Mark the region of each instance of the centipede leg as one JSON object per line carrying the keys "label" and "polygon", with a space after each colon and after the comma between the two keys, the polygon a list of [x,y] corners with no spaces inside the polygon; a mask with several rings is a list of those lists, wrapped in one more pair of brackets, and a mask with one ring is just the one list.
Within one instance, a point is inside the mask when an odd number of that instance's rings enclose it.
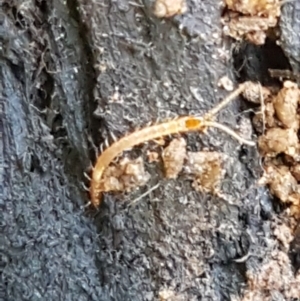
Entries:
{"label": "centipede leg", "polygon": [[86,208],[92,205],[92,203],[90,200],[89,202],[82,206],[82,208]]}
{"label": "centipede leg", "polygon": [[113,132],[110,132],[110,135],[114,143],[115,142],[118,140],[118,139]]}
{"label": "centipede leg", "polygon": [[86,167],[86,172],[90,173],[91,172],[94,170],[94,167],[92,162],[90,161],[89,160],[89,164],[87,168]]}
{"label": "centipede leg", "polygon": [[100,156],[99,155],[99,152],[97,147],[94,142],[91,136],[91,135],[88,134],[87,137],[87,139],[90,143],[95,153],[96,157]]}
{"label": "centipede leg", "polygon": [[[105,148],[104,144],[102,144],[104,143],[100,144],[99,149],[100,149],[100,153],[104,153],[103,152]],[[97,157],[98,157],[98,156],[97,155]]]}
{"label": "centipede leg", "polygon": [[108,139],[106,138],[104,142],[105,148],[108,148],[110,145]]}
{"label": "centipede leg", "polygon": [[82,182],[80,183],[83,188],[85,191],[89,191],[89,188],[86,186],[84,186],[86,185]]}
{"label": "centipede leg", "polygon": [[90,176],[85,172],[83,173],[86,179],[90,181],[92,180]]}

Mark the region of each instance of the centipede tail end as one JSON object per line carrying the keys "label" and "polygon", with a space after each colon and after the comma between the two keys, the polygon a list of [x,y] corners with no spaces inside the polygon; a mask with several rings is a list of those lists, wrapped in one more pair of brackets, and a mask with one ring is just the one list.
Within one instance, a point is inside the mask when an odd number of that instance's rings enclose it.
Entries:
{"label": "centipede tail end", "polygon": [[92,179],[91,182],[89,191],[90,195],[91,202],[92,204],[95,208],[99,207],[101,203],[102,197],[101,188],[100,190],[97,186],[97,182]]}

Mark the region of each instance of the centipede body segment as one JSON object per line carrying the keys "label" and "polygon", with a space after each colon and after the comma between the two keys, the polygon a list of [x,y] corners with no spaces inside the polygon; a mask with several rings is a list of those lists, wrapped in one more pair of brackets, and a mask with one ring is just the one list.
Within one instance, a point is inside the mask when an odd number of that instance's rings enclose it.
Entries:
{"label": "centipede body segment", "polygon": [[253,146],[254,142],[245,140],[237,135],[236,133],[223,125],[216,122],[212,121],[213,116],[244,90],[246,84],[241,84],[237,89],[226,98],[223,101],[202,117],[192,116],[185,116],[141,129],[126,136],[117,141],[105,150],[102,153],[97,159],[96,165],[93,170],[90,186],[90,193],[91,203],[96,207],[100,206],[102,190],[101,189],[101,183],[103,174],[105,170],[116,157],[120,155],[123,151],[145,142],[174,134],[190,132],[195,131],[199,131],[203,132],[207,127],[216,127],[226,132],[233,137],[243,143]]}

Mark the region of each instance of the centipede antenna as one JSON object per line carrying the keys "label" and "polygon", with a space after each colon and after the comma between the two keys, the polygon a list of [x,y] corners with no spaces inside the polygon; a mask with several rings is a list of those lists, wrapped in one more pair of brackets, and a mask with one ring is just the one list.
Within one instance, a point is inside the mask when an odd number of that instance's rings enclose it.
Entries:
{"label": "centipede antenna", "polygon": [[89,175],[85,172],[83,173],[86,178],[90,181],[92,180]]}
{"label": "centipede antenna", "polygon": [[242,93],[245,88],[245,84],[240,84],[238,88],[230,94],[222,101],[207,113],[204,115],[203,119],[205,120],[209,120],[215,115],[222,109],[230,102],[235,98]]}
{"label": "centipede antenna", "polygon": [[210,121],[206,121],[205,120],[204,125],[208,127],[212,127],[217,128],[223,131],[228,134],[234,138],[242,144],[245,144],[250,146],[254,146],[257,144],[253,141],[250,141],[245,139],[241,137],[232,130],[224,125],[221,124],[216,122]]}

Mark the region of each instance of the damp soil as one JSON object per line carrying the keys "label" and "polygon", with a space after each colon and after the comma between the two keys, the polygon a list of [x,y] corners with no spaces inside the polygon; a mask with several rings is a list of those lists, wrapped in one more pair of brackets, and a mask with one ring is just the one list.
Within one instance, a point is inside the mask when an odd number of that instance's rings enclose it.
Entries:
{"label": "damp soil", "polygon": [[[262,173],[259,154],[256,147],[243,146],[224,133],[210,129],[207,134],[193,133],[184,135],[189,151],[199,151],[205,148],[224,153],[231,158],[221,189],[229,198],[222,198],[195,191],[190,180],[183,176],[165,180],[160,162],[146,163],[147,170],[151,175],[149,182],[132,193],[105,194],[100,208],[85,207],[90,199],[84,187],[89,185],[85,175],[95,162],[100,145],[114,136],[118,138],[148,123],[188,114],[203,114],[229,93],[218,87],[218,80],[226,74],[235,84],[247,80],[259,81],[263,84],[276,81],[269,76],[268,69],[299,70],[299,58],[295,50],[299,42],[300,23],[291,23],[288,14],[297,19],[299,8],[298,1],[287,3],[281,22],[283,46],[270,39],[260,47],[245,43],[237,43],[223,36],[220,20],[222,8],[217,1],[188,1],[188,11],[183,15],[163,20],[152,15],[152,1],[27,0],[0,1],[0,161],[0,300],[157,300],[167,291],[174,295],[172,300],[242,300],[246,290],[251,290],[248,279],[263,263],[274,258],[274,249],[290,256],[289,265],[296,271],[299,266],[299,238],[294,240],[291,250],[275,235],[288,218],[283,212],[283,206],[269,195],[267,188],[255,185]],[[251,119],[251,105],[239,97],[218,115],[218,121],[234,129],[245,119]],[[151,144],[144,144],[124,153],[130,158],[145,157]],[[288,296],[280,287],[273,296],[269,291],[268,300],[282,300]]]}

